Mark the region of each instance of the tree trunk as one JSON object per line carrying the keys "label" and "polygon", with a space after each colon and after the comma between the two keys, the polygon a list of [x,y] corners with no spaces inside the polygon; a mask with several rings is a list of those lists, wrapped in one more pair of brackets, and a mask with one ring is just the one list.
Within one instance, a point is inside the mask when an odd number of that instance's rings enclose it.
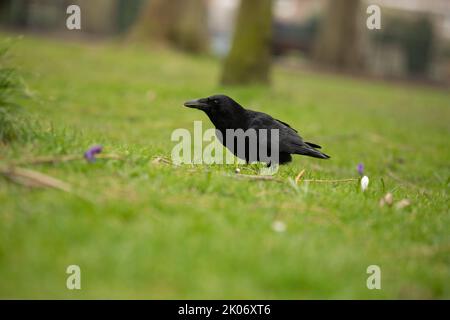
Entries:
{"label": "tree trunk", "polygon": [[205,2],[202,0],[183,0],[179,6],[179,12],[177,20],[174,24],[173,37],[172,41],[181,49],[190,52],[204,52],[208,50],[209,40],[208,42],[207,21],[207,10]]}
{"label": "tree trunk", "polygon": [[172,45],[186,51],[193,52],[205,52],[208,48],[207,15],[206,4],[204,0],[150,0],[147,6],[144,6],[143,11],[133,27],[130,34],[130,39],[138,41],[149,41],[158,42],[167,45]]}
{"label": "tree trunk", "polygon": [[221,81],[224,85],[234,85],[256,83],[268,83],[271,61],[272,20],[272,0],[241,0],[240,6],[235,27],[233,40],[231,50],[224,62]]}
{"label": "tree trunk", "polygon": [[359,8],[359,0],[330,0],[323,20],[321,24],[319,33],[314,52],[314,58],[316,62],[342,69],[355,69],[361,66],[362,60],[360,45],[358,22]]}
{"label": "tree trunk", "polygon": [[175,19],[174,15],[176,7],[176,2],[172,0],[150,0],[147,5],[144,6],[137,20],[131,30],[130,35],[130,39],[141,41],[150,41],[148,40],[159,42],[167,40],[169,37],[172,21]]}

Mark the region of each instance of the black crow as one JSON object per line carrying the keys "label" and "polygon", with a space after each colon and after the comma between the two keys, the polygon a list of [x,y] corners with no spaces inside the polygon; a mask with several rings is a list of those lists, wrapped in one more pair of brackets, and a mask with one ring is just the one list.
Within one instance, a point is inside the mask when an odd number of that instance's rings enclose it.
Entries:
{"label": "black crow", "polygon": [[[234,130],[241,129],[245,131],[249,129],[255,129],[258,133],[260,129],[279,129],[279,156],[278,160],[280,164],[289,163],[292,159],[291,154],[298,154],[327,160],[329,156],[317,150],[320,146],[316,144],[308,142],[304,142],[302,138],[295,129],[285,122],[275,119],[267,114],[246,109],[231,98],[225,95],[215,95],[209,97],[185,102],[184,106],[201,110],[205,112],[221,135],[219,138],[223,145],[229,148],[236,156],[249,162],[249,150],[248,141],[245,142],[245,155],[237,153],[236,147],[233,151],[226,143],[226,129],[232,129]],[[267,147],[270,148],[270,132],[267,138]]]}

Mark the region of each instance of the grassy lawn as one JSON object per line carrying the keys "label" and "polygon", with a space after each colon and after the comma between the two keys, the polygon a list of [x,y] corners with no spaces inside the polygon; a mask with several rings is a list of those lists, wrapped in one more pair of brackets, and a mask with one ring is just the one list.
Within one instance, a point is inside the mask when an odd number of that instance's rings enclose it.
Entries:
{"label": "grassy lawn", "polygon": [[[32,140],[0,146],[0,163],[46,155],[82,154],[92,144],[103,144],[105,153],[119,153],[123,160],[75,161],[50,165],[27,166],[70,183],[74,193],[45,189],[28,189],[0,178],[0,298],[288,298],[450,298],[450,278],[449,151],[450,94],[444,90],[414,86],[373,82],[334,75],[323,75],[276,68],[271,87],[225,88],[217,86],[220,62],[208,57],[196,57],[168,51],[156,51],[112,43],[100,44],[65,43],[26,36],[13,47],[14,61],[21,69],[34,98],[22,104],[40,124]],[[152,161],[157,156],[169,158],[175,143],[170,141],[171,132],[178,127],[193,130],[193,120],[203,120],[204,128],[212,126],[204,113],[182,107],[183,101],[215,93],[226,93],[247,107],[269,113],[297,128],[306,139],[320,144],[332,158],[328,161],[297,156],[276,174],[286,182],[240,180],[234,178],[234,166],[183,165],[173,166]],[[357,182],[300,184],[296,187],[288,182],[304,168],[306,179],[341,179],[359,177],[355,167],[361,161],[371,181],[367,192],[362,193]],[[66,267],[72,264],[80,265],[82,290],[66,290]],[[367,290],[368,265],[379,265],[382,273],[382,290]],[[401,210],[379,206],[379,199],[391,191],[396,202],[407,197],[412,205]],[[275,232],[272,228],[273,221],[284,221],[286,232]],[[252,174],[252,166],[241,166],[242,173]]]}

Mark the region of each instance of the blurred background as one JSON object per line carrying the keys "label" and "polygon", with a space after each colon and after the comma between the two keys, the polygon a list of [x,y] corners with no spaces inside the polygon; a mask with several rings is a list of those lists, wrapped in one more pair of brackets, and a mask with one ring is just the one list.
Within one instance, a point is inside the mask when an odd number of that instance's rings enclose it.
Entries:
{"label": "blurred background", "polygon": [[[3,28],[46,34],[67,38],[80,37],[100,39],[113,37],[140,42],[152,41],[192,53],[211,54],[225,59],[225,68],[229,74],[221,76],[224,83],[269,82],[270,62],[275,61],[290,67],[325,69],[341,72],[349,72],[372,77],[417,80],[440,84],[448,84],[450,77],[450,2],[446,0],[427,1],[423,0],[408,1],[380,0],[376,1],[352,0],[345,1],[303,0],[246,1],[244,6],[237,0],[148,0],[98,0],[94,1],[82,0],[65,1],[59,0],[1,0],[0,5],[0,22]],[[82,29],[76,32],[67,30],[65,22],[67,17],[66,8],[71,4],[78,4],[82,11]],[[381,13],[381,30],[369,30],[366,26],[366,8],[371,4],[380,5]],[[256,69],[253,75],[242,75]]]}
{"label": "blurred background", "polygon": [[[0,298],[162,298],[259,299],[338,298],[441,299],[450,297],[450,217],[449,213],[450,167],[448,141],[450,129],[450,0],[331,0],[0,0]],[[280,167],[276,182],[238,179],[257,172],[254,166],[240,166],[239,177],[233,165],[171,165],[172,134],[177,127],[193,131],[193,121],[202,120],[204,130],[212,124],[204,113],[183,107],[183,101],[223,92],[250,109],[265,112],[299,130],[306,140],[321,144],[330,161],[295,156],[291,164]],[[63,181],[64,192],[24,182],[12,169],[14,165]],[[66,267],[75,263],[82,268],[82,290],[66,290]],[[382,290],[367,290],[367,267],[374,264],[382,267]],[[81,8],[81,30],[67,30],[67,7],[75,3]],[[375,4],[381,8],[381,29],[367,28],[368,6]],[[82,157],[91,146],[104,147],[96,162],[88,162]],[[370,178],[369,188],[362,194],[358,178],[363,174]]]}

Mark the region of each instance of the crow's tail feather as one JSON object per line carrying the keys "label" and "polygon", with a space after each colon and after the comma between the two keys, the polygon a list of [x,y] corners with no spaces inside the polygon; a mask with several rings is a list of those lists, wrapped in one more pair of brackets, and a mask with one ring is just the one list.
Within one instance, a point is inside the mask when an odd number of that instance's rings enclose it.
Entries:
{"label": "crow's tail feather", "polygon": [[305,142],[305,144],[307,144],[309,146],[313,148],[320,149],[321,149],[321,146],[310,142]]}
{"label": "crow's tail feather", "polygon": [[316,158],[326,159],[330,158],[330,156],[315,149],[308,146],[306,146],[302,148],[297,152],[295,153],[299,154]]}

